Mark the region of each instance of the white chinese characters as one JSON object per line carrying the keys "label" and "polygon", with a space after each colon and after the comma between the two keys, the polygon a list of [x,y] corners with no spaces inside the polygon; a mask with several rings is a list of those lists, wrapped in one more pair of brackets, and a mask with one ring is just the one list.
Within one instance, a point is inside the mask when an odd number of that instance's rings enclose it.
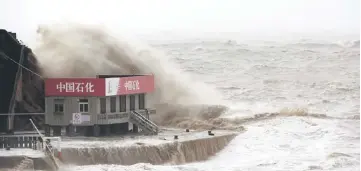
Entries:
{"label": "white chinese characters", "polygon": [[69,93],[80,92],[92,93],[95,92],[94,88],[94,84],[93,84],[90,82],[85,82],[87,83],[81,82],[83,83],[75,82],[60,82],[60,83],[56,85],[56,89],[60,92],[65,92]]}
{"label": "white chinese characters", "polygon": [[139,81],[137,80],[133,81],[126,81],[124,84],[124,86],[127,91],[138,90],[140,89],[139,85]]}

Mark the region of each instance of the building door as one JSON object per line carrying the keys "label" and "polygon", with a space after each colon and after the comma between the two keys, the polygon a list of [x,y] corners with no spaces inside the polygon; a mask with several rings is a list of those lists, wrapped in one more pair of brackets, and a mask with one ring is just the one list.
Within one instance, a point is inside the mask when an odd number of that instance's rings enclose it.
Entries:
{"label": "building door", "polygon": [[119,98],[119,104],[120,102],[119,107],[120,105],[119,109],[120,107],[120,112],[126,112],[126,95],[121,95]]}
{"label": "building door", "polygon": [[134,111],[135,109],[135,95],[130,95],[130,111]]}
{"label": "building door", "polygon": [[139,99],[138,97],[139,101],[138,99],[139,106],[139,109],[145,109],[145,94],[139,94]]}

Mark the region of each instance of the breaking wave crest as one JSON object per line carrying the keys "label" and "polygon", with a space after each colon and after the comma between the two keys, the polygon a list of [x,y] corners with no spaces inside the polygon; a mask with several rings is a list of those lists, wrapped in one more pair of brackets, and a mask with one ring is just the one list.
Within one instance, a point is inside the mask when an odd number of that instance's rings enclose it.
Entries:
{"label": "breaking wave crest", "polygon": [[[359,115],[352,116],[346,117],[337,117],[331,116],[324,114],[310,113],[307,108],[282,108],[279,112],[267,113],[261,113],[249,116],[228,118],[223,117],[217,114],[223,113],[215,110],[217,112],[208,112],[208,115],[202,116],[202,115],[197,118],[193,117],[193,121],[188,123],[188,118],[184,117],[180,118],[175,114],[171,114],[167,115],[167,119],[166,125],[174,127],[186,128],[195,129],[213,129],[242,131],[246,129],[240,125],[244,125],[260,121],[271,119],[278,117],[308,117],[322,119],[329,119],[352,120],[358,120],[360,119]],[[218,110],[221,110],[225,108],[219,107]],[[213,110],[215,107],[213,105]]]}
{"label": "breaking wave crest", "polygon": [[289,44],[292,46],[296,46],[310,48],[360,48],[360,40],[357,40],[353,41],[346,41],[334,43],[313,43],[305,42],[293,44]]}
{"label": "breaking wave crest", "polygon": [[[174,66],[165,55],[150,48],[124,37],[115,36],[108,29],[96,26],[69,24],[67,25],[51,25],[39,27],[38,32],[38,44],[34,50],[45,77],[93,77],[99,74],[147,74],[151,73],[155,75],[156,92],[147,97],[148,107],[152,107],[156,106],[157,111],[157,115],[164,116],[177,115],[177,118],[181,118],[185,119],[191,124],[194,116],[208,117],[219,116],[226,110],[226,106],[218,106],[221,104],[220,97],[216,91],[202,83],[191,79]],[[169,120],[173,117],[158,117],[160,125],[165,125],[174,121]],[[212,116],[207,116],[208,111],[213,111]],[[188,109],[187,106],[197,106],[201,106],[199,107]]]}

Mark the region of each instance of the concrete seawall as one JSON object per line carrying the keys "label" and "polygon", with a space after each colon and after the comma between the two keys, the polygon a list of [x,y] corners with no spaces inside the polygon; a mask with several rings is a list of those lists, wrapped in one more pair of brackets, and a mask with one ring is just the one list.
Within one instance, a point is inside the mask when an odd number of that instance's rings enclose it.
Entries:
{"label": "concrete seawall", "polygon": [[[206,160],[223,149],[238,133],[223,131],[214,131],[214,135],[208,135],[207,131],[197,132],[176,132],[168,131],[168,132],[155,136],[121,137],[114,137],[89,139],[85,138],[66,138],[62,141],[61,162],[56,162],[64,167],[69,164],[74,165],[114,164],[125,165],[130,165],[138,163],[163,164],[181,164]],[[4,150],[0,151],[0,171],[5,170],[55,170],[50,159],[46,158],[43,152],[30,149],[12,149],[9,151]],[[178,139],[174,139],[174,135],[178,135]]]}
{"label": "concrete seawall", "polygon": [[233,133],[218,133],[214,136],[209,136],[203,131],[203,137],[197,136],[192,137],[180,136],[178,140],[174,140],[169,136],[170,141],[166,139],[160,140],[161,139],[153,140],[141,140],[125,143],[126,140],[115,142],[110,142],[111,146],[99,144],[98,147],[84,147],[84,145],[78,148],[70,147],[62,148],[62,156],[64,164],[84,165],[101,164],[111,164],[130,165],[138,163],[165,164],[165,163],[174,164],[180,164],[205,160],[212,156],[224,148],[237,134]]}

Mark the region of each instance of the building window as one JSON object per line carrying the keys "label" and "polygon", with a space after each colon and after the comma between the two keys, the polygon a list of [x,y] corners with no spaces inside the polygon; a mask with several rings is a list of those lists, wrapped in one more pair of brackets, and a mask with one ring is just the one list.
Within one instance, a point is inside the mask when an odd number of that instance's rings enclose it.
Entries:
{"label": "building window", "polygon": [[131,112],[133,110],[135,110],[135,96],[133,95],[128,96],[130,97],[130,108]]}
{"label": "building window", "polygon": [[54,99],[54,113],[63,113],[64,111],[64,99]]}
{"label": "building window", "polygon": [[88,99],[79,99],[79,112],[82,113],[88,113],[89,104],[88,103]]}
{"label": "building window", "polygon": [[115,113],[116,111],[116,97],[110,97],[110,111],[111,113]]}
{"label": "building window", "polygon": [[105,112],[106,114],[106,98],[101,98],[99,99],[100,101],[100,113],[104,114]]}
{"label": "building window", "polygon": [[139,94],[139,109],[145,109],[145,94]]}
{"label": "building window", "polygon": [[120,111],[121,112],[126,112],[126,95],[123,95],[119,97]]}

